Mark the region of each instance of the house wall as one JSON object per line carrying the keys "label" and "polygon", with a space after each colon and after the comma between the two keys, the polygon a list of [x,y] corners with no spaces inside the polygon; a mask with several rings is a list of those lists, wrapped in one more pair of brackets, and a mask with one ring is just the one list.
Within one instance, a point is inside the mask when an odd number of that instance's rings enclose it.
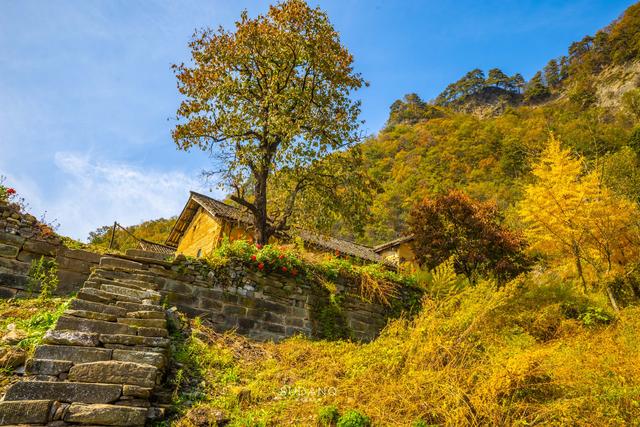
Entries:
{"label": "house wall", "polygon": [[176,253],[188,256],[197,256],[200,250],[202,255],[209,253],[214,249],[218,242],[220,237],[222,223],[212,217],[200,207],[196,213],[189,226],[179,243]]}
{"label": "house wall", "polygon": [[392,259],[396,260],[401,264],[408,265],[414,268],[419,267],[416,260],[415,254],[410,243],[408,241],[397,246],[387,249],[379,254],[385,259]]}

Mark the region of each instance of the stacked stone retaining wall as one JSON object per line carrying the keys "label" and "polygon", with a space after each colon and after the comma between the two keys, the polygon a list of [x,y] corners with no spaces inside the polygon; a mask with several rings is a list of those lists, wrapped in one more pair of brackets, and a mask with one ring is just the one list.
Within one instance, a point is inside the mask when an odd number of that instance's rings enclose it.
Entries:
{"label": "stacked stone retaining wall", "polygon": [[22,213],[17,206],[0,201],[0,298],[7,298],[23,296],[33,292],[38,292],[38,289],[31,289],[27,275],[33,260],[43,257],[56,260],[58,265],[58,273],[59,285],[55,293],[63,295],[78,291],[91,272],[91,268],[97,266],[101,255],[92,252],[65,247],[60,238],[51,232],[31,215]]}

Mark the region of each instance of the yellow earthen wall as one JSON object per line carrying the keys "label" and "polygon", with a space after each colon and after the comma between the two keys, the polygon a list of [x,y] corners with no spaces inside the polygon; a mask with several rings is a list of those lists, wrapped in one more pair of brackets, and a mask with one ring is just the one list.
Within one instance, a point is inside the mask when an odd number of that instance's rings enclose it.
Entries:
{"label": "yellow earthen wall", "polygon": [[217,245],[220,239],[221,227],[221,223],[212,217],[204,209],[199,209],[181,240],[177,248],[177,252],[188,256],[197,256],[200,249],[201,255],[205,255],[211,252]]}

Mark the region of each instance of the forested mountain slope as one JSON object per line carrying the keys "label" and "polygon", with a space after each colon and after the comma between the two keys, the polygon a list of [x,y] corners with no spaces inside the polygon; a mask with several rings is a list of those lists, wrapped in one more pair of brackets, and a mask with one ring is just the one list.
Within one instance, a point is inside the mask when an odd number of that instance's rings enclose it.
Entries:
{"label": "forested mountain slope", "polygon": [[363,241],[374,244],[407,232],[406,216],[416,201],[451,188],[458,188],[479,199],[495,199],[506,212],[520,198],[522,185],[530,181],[530,167],[537,159],[552,132],[568,147],[588,160],[590,168],[601,168],[608,185],[636,201],[640,196],[640,182],[636,170],[640,148],[640,64],[640,3],[632,6],[616,21],[593,36],[588,36],[570,46],[567,55],[552,60],[527,83],[519,74],[508,76],[498,69],[489,70],[487,76],[480,70],[473,70],[449,87],[432,102],[424,102],[414,93],[392,104],[387,126],[378,134],[362,144],[368,170],[380,187],[371,209],[373,222],[367,227]]}

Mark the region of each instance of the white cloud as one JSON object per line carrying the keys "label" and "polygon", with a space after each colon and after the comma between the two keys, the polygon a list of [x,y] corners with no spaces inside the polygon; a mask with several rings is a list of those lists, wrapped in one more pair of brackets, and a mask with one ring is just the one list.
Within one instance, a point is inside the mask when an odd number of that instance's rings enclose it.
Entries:
{"label": "white cloud", "polygon": [[44,196],[48,201],[37,200],[37,206],[45,206],[48,212],[47,217],[54,218],[60,223],[59,233],[85,240],[89,232],[102,225],[106,225],[116,221],[124,225],[131,225],[146,220],[162,217],[168,217],[179,214],[187,198],[189,190],[202,190],[202,184],[198,179],[181,171],[160,171],[141,168],[130,164],[98,161],[93,160],[90,155],[73,152],[56,152],[54,158],[55,165],[62,174],[62,185],[53,198]]}

